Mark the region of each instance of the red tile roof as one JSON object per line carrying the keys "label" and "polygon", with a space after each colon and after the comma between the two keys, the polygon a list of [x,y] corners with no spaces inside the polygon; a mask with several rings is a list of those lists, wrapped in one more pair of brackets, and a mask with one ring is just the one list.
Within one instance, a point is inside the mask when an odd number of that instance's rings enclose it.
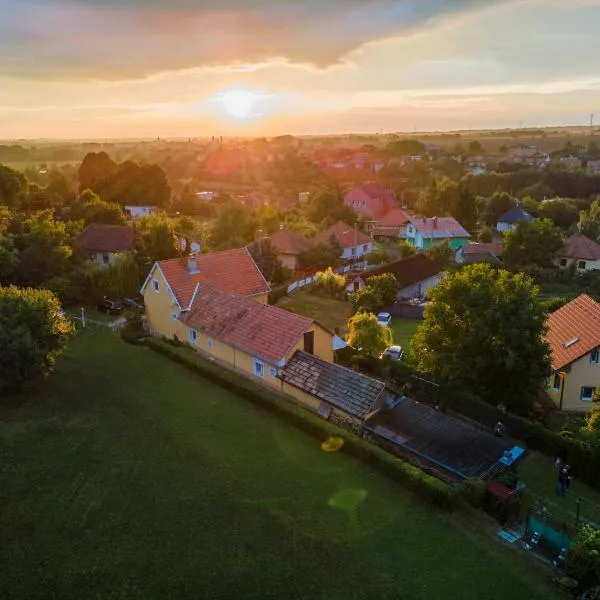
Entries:
{"label": "red tile roof", "polygon": [[559,252],[558,256],[566,258],[588,260],[600,260],[600,245],[579,232],[569,237],[565,242],[563,249]]}
{"label": "red tile roof", "polygon": [[393,209],[378,221],[377,226],[401,226],[409,222],[410,218],[403,210],[399,208]]}
{"label": "red tile roof", "polygon": [[600,304],[584,294],[578,297],[550,315],[547,321],[548,329],[546,336],[546,340],[552,350],[552,368],[557,371],[583,356],[595,348],[600,346]]}
{"label": "red tile roof", "polygon": [[306,237],[299,233],[289,230],[283,229],[266,238],[280,255],[281,254],[297,255],[311,248],[311,242]]}
{"label": "red tile roof", "polygon": [[77,237],[75,241],[75,246],[81,250],[110,253],[127,251],[132,250],[134,242],[134,230],[126,226],[94,223],[87,226]]}
{"label": "red tile roof", "polygon": [[365,195],[372,199],[377,199],[382,197],[391,199],[393,202],[394,198],[393,193],[385,189],[378,184],[372,183],[368,183],[357,186]]}
{"label": "red tile roof", "polygon": [[502,256],[503,250],[503,245],[501,242],[489,243],[477,243],[473,242],[462,247],[462,252],[467,255],[474,254],[491,254],[498,257]]}
{"label": "red tile roof", "polygon": [[201,285],[190,310],[182,316],[181,321],[188,326],[214,338],[274,365],[282,361],[302,338],[303,334],[309,331],[314,321],[274,306],[261,304],[246,297]]}
{"label": "red tile roof", "polygon": [[270,287],[246,248],[200,255],[196,256],[196,263],[197,273],[190,273],[188,267],[188,258],[178,258],[160,261],[158,265],[182,308],[187,308],[191,301],[197,284],[206,285],[240,295],[251,296],[269,293]]}
{"label": "red tile roof", "polygon": [[426,280],[439,274],[441,270],[437,264],[423,254],[416,254],[408,258],[401,260],[376,268],[365,273],[361,277],[366,281],[371,277],[390,273],[394,275],[398,281],[400,289],[407,287]]}
{"label": "red tile roof", "polygon": [[342,248],[350,248],[360,245],[372,243],[372,239],[367,235],[340,221],[324,231],[317,234],[314,239],[314,243],[328,243],[333,236],[338,241]]}
{"label": "red tile roof", "polygon": [[437,217],[431,218],[415,217],[411,217],[410,222],[417,230],[420,234],[427,238],[439,238],[462,237],[471,238],[470,234],[452,217]]}

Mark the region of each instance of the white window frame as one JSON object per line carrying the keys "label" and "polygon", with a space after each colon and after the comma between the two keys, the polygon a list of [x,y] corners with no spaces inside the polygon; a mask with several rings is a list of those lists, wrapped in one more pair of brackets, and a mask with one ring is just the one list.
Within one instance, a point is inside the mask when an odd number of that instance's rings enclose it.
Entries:
{"label": "white window frame", "polygon": [[[561,386],[562,382],[562,378],[560,374],[557,372],[554,373],[553,384],[553,388],[556,392],[560,391]],[[557,388],[556,384],[558,380],[558,386]]]}
{"label": "white window frame", "polygon": [[171,313],[171,319],[172,321],[176,321],[178,320],[178,316],[177,313]]}
{"label": "white window frame", "polygon": [[[596,386],[583,386],[581,387],[580,396],[580,400],[582,401],[589,402],[591,401],[596,390]],[[591,394],[588,396],[584,396],[584,390],[585,390],[587,389],[591,390]]]}
{"label": "white window frame", "polygon": [[155,279],[152,279],[152,289],[153,293],[157,294],[160,292],[160,288],[159,281]]}
{"label": "white window frame", "polygon": [[590,352],[590,363],[593,364],[599,364],[600,362],[600,348],[596,348]]}
{"label": "white window frame", "polygon": [[196,345],[198,337],[198,333],[197,330],[193,329],[189,329],[189,335],[188,333],[190,343],[194,345]]}
{"label": "white window frame", "polygon": [[274,378],[276,378],[278,374],[277,369],[273,367],[270,367],[269,371],[269,375]]}
{"label": "white window frame", "polygon": [[264,377],[264,363],[262,360],[255,358],[254,361],[253,368],[255,376]]}

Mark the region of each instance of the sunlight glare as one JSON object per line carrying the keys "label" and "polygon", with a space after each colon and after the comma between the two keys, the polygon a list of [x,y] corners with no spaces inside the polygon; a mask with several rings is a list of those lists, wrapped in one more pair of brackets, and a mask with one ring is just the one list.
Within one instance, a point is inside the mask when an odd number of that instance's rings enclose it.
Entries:
{"label": "sunlight glare", "polygon": [[220,100],[223,105],[226,112],[232,117],[236,119],[246,119],[252,115],[255,107],[260,97],[257,93],[244,90],[236,90],[227,92],[222,95]]}

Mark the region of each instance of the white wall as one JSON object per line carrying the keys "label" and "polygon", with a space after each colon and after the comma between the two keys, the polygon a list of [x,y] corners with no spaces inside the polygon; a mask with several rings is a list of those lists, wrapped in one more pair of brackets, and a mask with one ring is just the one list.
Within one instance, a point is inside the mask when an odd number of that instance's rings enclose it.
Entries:
{"label": "white wall", "polygon": [[134,218],[146,217],[154,213],[157,207],[151,206],[125,206],[124,208],[126,213],[130,216]]}
{"label": "white wall", "polygon": [[[373,242],[368,243],[363,245],[359,245],[355,247],[344,248],[342,256],[343,259],[351,260],[351,259],[364,256],[373,250]],[[356,251],[353,254],[353,249]]]}
{"label": "white wall", "polygon": [[442,276],[443,275],[439,274],[434,276],[412,285],[398,291],[398,297],[402,299],[410,299],[424,295],[426,291],[436,287]]}
{"label": "white wall", "polygon": [[[116,260],[117,254],[113,253],[92,252],[90,255],[90,259],[95,261],[102,267],[106,267],[114,265]],[[108,259],[108,264],[104,259],[105,255]]]}
{"label": "white wall", "polygon": [[516,225],[502,222],[498,222],[497,225],[497,230],[500,232],[505,232],[510,230],[514,230],[516,229]]}

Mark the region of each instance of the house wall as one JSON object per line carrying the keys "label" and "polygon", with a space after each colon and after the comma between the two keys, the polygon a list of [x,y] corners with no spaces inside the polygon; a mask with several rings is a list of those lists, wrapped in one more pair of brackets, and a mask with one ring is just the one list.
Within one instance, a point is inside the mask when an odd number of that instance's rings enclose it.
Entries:
{"label": "house wall", "polygon": [[[159,268],[154,267],[148,284],[144,290],[144,300],[146,319],[146,324],[149,330],[156,334],[172,339],[175,335],[183,341],[187,340],[187,328],[178,320],[173,320],[171,315],[175,315],[179,319],[181,312],[173,295],[169,291],[167,283]],[[158,281],[159,287],[158,293],[153,291],[153,280]]]}
{"label": "house wall", "polygon": [[397,295],[399,299],[410,299],[424,295],[427,290],[435,288],[443,275],[439,274],[434,276],[412,285],[399,290]]}
{"label": "house wall", "polygon": [[[595,364],[590,362],[590,352],[570,365],[570,370],[566,371],[564,378],[563,405],[563,410],[585,412],[592,410],[592,401],[583,401],[580,399],[582,386],[600,388],[600,364]],[[549,378],[548,388],[548,392],[551,397],[557,406],[560,406],[560,389],[554,390],[554,374]]]}
{"label": "house wall", "polygon": [[342,258],[348,260],[355,258],[364,256],[373,250],[373,243],[369,241],[369,243],[345,248],[343,249]]}
{"label": "house wall", "polygon": [[421,250],[426,250],[442,242],[449,242],[450,249],[457,250],[469,243],[471,239],[467,238],[456,237],[450,238],[436,238],[436,239],[425,237],[413,226],[410,226],[407,230],[407,240]]}
{"label": "house wall", "polygon": [[253,300],[262,304],[269,304],[269,295],[270,294],[266,293],[264,294],[260,294],[249,297]]}
{"label": "house wall", "polygon": [[130,217],[137,218],[148,216],[154,213],[157,207],[151,206],[125,206],[124,209],[125,211]]}
{"label": "house wall", "polygon": [[512,231],[516,230],[516,224],[512,224],[503,222],[498,222],[496,227],[497,231],[501,232]]}
{"label": "house wall", "polygon": [[[118,254],[116,253],[92,252],[89,253],[89,258],[97,263],[100,267],[105,268],[109,266],[113,266],[115,264]],[[108,257],[108,263],[104,261],[105,256]]]}
{"label": "house wall", "polygon": [[291,270],[295,270],[298,268],[298,264],[297,255],[287,254],[278,254],[278,259],[282,262],[283,266]]}
{"label": "house wall", "polygon": [[[561,257],[554,259],[553,263],[557,266],[562,269],[568,269],[574,262],[577,266],[577,272],[584,272],[596,270],[600,270],[600,260],[567,259],[563,259],[567,261],[566,264],[561,264]],[[583,262],[585,264],[584,268],[582,268],[578,265]]]}

